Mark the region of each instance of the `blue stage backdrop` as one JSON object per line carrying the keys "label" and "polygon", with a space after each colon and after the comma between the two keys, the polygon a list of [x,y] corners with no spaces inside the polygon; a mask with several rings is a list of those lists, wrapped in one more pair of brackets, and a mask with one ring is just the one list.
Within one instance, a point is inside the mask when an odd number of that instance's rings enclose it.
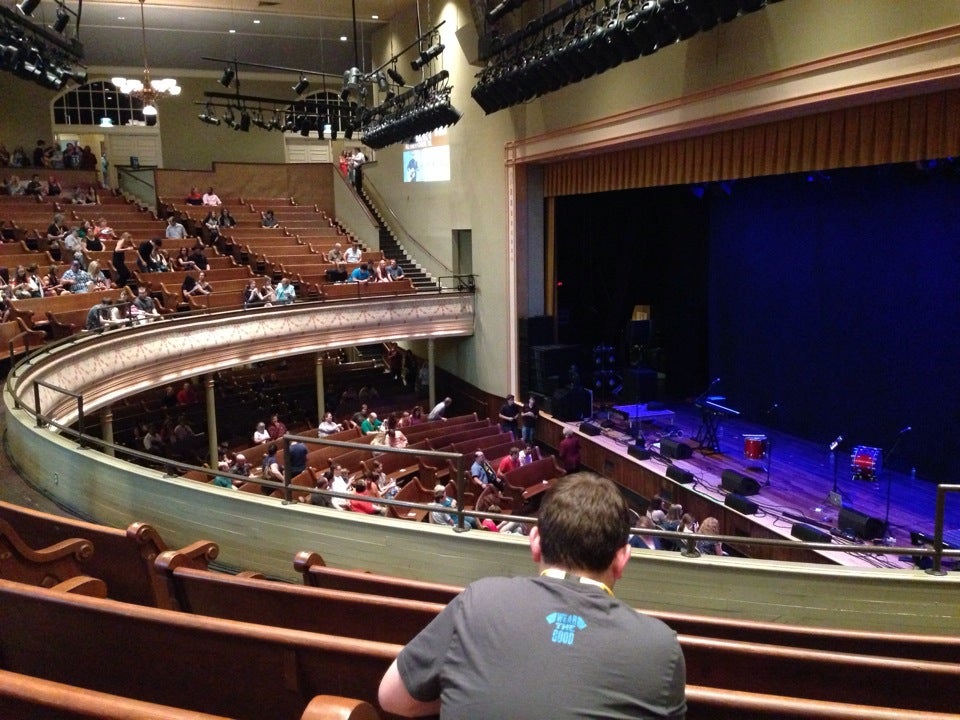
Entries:
{"label": "blue stage backdrop", "polygon": [[912,427],[885,465],[941,482],[955,482],[960,452],[960,333],[960,179],[950,162],[931,167],[894,166],[838,171],[823,174],[752,179],[733,183],[730,193],[711,196],[709,349],[711,373],[723,379],[717,389],[755,418],[778,402],[779,408],[769,416],[775,426],[825,444],[841,433],[849,444],[891,449],[901,428]]}
{"label": "blue stage backdrop", "polygon": [[902,428],[912,427],[884,465],[940,482],[959,482],[960,439],[960,163],[945,161],[923,165],[888,166],[746,180],[696,187],[675,187],[560,198],[557,205],[557,258],[562,342],[606,342],[624,347],[622,333],[633,304],[652,304],[656,345],[660,346],[670,399],[691,398],[714,377],[722,378],[714,390],[749,418],[824,444],[842,433],[847,443],[889,449]]}

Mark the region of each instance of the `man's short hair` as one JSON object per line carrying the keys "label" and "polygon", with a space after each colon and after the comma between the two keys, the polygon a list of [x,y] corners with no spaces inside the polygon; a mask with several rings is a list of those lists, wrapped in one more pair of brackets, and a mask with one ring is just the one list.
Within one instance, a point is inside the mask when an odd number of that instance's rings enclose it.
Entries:
{"label": "man's short hair", "polygon": [[593,473],[581,472],[562,477],[545,496],[539,514],[538,525],[542,558],[545,563],[567,569],[599,572],[608,569],[616,554],[628,541],[631,518],[628,505],[618,489],[611,481]]}

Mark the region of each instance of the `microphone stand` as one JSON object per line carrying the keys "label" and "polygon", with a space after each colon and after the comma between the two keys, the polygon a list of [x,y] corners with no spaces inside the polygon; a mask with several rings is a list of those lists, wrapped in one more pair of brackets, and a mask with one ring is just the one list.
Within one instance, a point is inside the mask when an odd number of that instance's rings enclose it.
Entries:
{"label": "microphone stand", "polygon": [[[887,474],[888,479],[887,483],[886,504],[884,523],[885,528],[883,542],[884,546],[892,546],[895,542],[895,538],[891,535],[889,521],[890,515],[891,497],[892,477],[888,469]],[[885,454],[887,461],[891,457],[899,445],[904,435],[912,429],[910,426],[900,431],[890,448]]]}
{"label": "microphone stand", "polygon": [[833,488],[828,494],[826,502],[830,505],[840,508],[843,506],[843,501],[842,496],[839,491],[838,482],[838,469],[836,455],[837,450],[843,442],[843,436],[841,435],[830,444],[831,460],[833,467]]}

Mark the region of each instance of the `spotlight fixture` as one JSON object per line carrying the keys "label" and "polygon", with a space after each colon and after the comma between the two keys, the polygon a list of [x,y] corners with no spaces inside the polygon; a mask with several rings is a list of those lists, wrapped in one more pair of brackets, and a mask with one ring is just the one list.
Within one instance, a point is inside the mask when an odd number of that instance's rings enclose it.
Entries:
{"label": "spotlight fixture", "polygon": [[388,83],[387,78],[382,71],[378,71],[375,75],[375,79],[377,83],[378,87],[381,92],[386,92],[388,88]]}
{"label": "spotlight fixture", "polygon": [[395,67],[390,67],[386,71],[391,80],[393,80],[397,85],[402,86],[406,85],[404,77],[399,73]]}
{"label": "spotlight fixture", "polygon": [[301,96],[308,88],[310,83],[302,74],[299,80],[292,88],[297,96]]}
{"label": "spotlight fixture", "polygon": [[223,122],[229,127],[234,129],[238,127],[236,119],[233,113],[233,108],[228,107],[224,115]]}
{"label": "spotlight fixture", "polygon": [[265,121],[263,117],[262,112],[257,111],[252,118],[251,121],[253,125],[261,129],[268,131],[272,129],[272,124]]}
{"label": "spotlight fixture", "polygon": [[437,57],[444,51],[445,47],[442,43],[437,43],[420,53],[418,57],[411,61],[411,66],[414,71],[420,71],[422,67],[428,64]]}
{"label": "spotlight fixture", "polygon": [[247,112],[242,112],[240,118],[239,124],[236,129],[243,132],[249,132],[251,123],[251,115]]}
{"label": "spotlight fixture", "polygon": [[52,28],[56,33],[63,34],[69,24],[70,16],[63,6],[58,8],[55,22],[52,26]]}
{"label": "spotlight fixture", "polygon": [[221,121],[214,114],[211,105],[208,103],[204,112],[198,115],[198,117],[203,123],[219,126]]}
{"label": "spotlight fixture", "polygon": [[23,15],[29,17],[40,4],[40,0],[24,0],[16,5],[18,11]]}
{"label": "spotlight fixture", "polygon": [[219,80],[220,84],[225,87],[229,87],[235,78],[236,72],[231,66],[226,66],[223,71],[221,78]]}

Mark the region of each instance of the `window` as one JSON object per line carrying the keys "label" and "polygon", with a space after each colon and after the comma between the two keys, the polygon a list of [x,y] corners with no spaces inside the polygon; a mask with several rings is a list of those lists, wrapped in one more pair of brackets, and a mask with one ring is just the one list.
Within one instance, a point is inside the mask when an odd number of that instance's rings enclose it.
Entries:
{"label": "window", "polygon": [[[102,118],[109,118],[112,125],[121,126],[134,123],[144,124],[143,106],[140,100],[123,94],[116,90],[112,83],[105,81],[96,81],[70,91],[54,101],[54,124],[59,125],[100,125]],[[145,124],[152,125],[156,122],[155,117],[147,119]]]}

